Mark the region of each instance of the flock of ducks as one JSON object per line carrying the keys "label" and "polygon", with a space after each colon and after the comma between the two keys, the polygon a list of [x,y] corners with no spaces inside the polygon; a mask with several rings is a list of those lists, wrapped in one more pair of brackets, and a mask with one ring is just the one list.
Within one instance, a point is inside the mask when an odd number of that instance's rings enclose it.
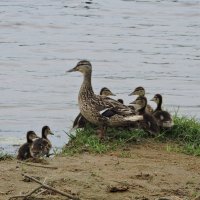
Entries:
{"label": "flock of ducks", "polygon": [[86,60],[81,60],[83,61],[78,62],[76,66],[68,71],[66,72],[75,72],[77,71],[83,73],[83,82],[80,89],[78,97],[78,101],[80,113],[76,118],[73,125],[74,128],[81,128],[85,126],[88,122],[95,125],[100,128],[99,135],[102,139],[105,136],[106,128],[110,126],[113,127],[127,127],[140,128],[145,130],[151,135],[157,135],[161,129],[168,129],[172,127],[174,123],[171,116],[169,112],[162,110],[162,97],[160,94],[156,94],[152,99],[157,105],[155,110],[147,103],[147,99],[145,96],[145,89],[142,87],[137,87],[130,95],[138,95],[135,101],[131,102],[130,105],[124,105],[123,101],[122,99],[114,100],[108,96],[116,96],[107,88],[102,88],[102,89],[99,95],[95,94],[93,90],[91,82],[92,72],[92,66],[90,62]]}
{"label": "flock of ducks", "polygon": [[[124,101],[121,99],[116,100],[109,97],[110,96],[116,96],[107,87],[102,88],[99,95],[95,94],[93,90],[91,82],[92,74],[92,66],[90,62],[86,60],[81,60],[83,61],[78,62],[76,66],[67,72],[75,72],[77,71],[83,73],[83,82],[80,89],[78,97],[78,101],[80,112],[75,119],[73,124],[73,128],[81,128],[85,127],[88,122],[99,127],[98,133],[100,138],[104,138],[106,131],[107,127],[123,127],[140,128],[144,130],[151,135],[155,136],[159,133],[161,129],[170,129],[173,125],[173,121],[170,113],[162,109],[162,96],[159,94],[157,94],[150,100],[155,102],[157,106],[155,110],[147,103],[147,99],[145,96],[145,89],[142,87],[138,87],[128,96],[135,95],[139,96],[135,100],[128,105],[124,105]],[[49,152],[52,146],[51,143],[47,137],[49,134],[53,134],[48,126],[44,126],[42,129],[42,136],[43,137],[39,138],[34,131],[27,132],[27,142],[19,148],[17,157],[19,160],[23,160],[31,158],[37,158],[43,156],[49,156]]]}

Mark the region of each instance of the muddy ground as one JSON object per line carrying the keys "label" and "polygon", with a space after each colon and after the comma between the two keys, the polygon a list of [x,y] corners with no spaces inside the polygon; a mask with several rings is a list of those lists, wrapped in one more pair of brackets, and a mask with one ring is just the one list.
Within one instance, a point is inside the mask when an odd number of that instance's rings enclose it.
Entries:
{"label": "muddy ground", "polygon": [[[13,196],[21,194],[26,194],[38,186],[38,184],[32,181],[26,182],[20,173],[26,173],[38,178],[48,184],[64,192],[78,195],[80,199],[97,200],[154,200],[163,197],[171,197],[167,199],[177,200],[181,199],[188,200],[199,199],[195,197],[200,196],[200,158],[179,153],[169,152],[166,151],[166,144],[159,144],[154,142],[150,142],[142,145],[133,145],[126,149],[120,150],[102,155],[97,155],[85,153],[75,156],[60,156],[48,159],[49,165],[45,165],[58,167],[58,169],[49,169],[27,166],[23,164],[19,164],[16,160],[8,161],[0,161],[0,200],[6,200]],[[30,199],[58,200],[67,199],[67,198],[53,192],[46,191],[36,197]],[[127,191],[110,192],[112,188],[123,189]]]}

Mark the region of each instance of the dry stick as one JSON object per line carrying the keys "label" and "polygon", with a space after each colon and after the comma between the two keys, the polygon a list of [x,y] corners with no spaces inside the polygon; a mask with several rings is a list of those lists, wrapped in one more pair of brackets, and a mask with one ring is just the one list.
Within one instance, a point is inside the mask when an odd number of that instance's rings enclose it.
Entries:
{"label": "dry stick", "polygon": [[42,186],[43,188],[51,190],[57,193],[67,197],[74,200],[80,200],[80,198],[72,195],[70,194],[65,193],[54,188],[48,185],[43,183],[36,179],[28,175],[22,173],[22,176],[26,176],[25,177],[30,179],[30,180],[34,181]]}
{"label": "dry stick", "polygon": [[9,200],[14,199],[21,198],[25,199],[30,196],[37,191],[43,187],[44,186],[40,186],[38,187],[26,195],[22,195],[10,197]]}
{"label": "dry stick", "polygon": [[54,169],[58,169],[58,167],[47,166],[39,165],[28,163],[27,162],[17,161],[17,163],[24,164],[28,166],[31,166],[45,168]]}

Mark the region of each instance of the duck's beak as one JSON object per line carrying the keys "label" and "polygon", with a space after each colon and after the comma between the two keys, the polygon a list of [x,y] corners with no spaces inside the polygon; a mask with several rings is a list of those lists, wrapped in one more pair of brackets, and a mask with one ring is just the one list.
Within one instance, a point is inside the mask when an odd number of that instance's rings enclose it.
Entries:
{"label": "duck's beak", "polygon": [[154,96],[150,101],[155,101],[155,100]]}
{"label": "duck's beak", "polygon": [[75,67],[67,71],[66,72],[66,73],[71,72],[75,72],[76,70],[77,72],[76,67]]}
{"label": "duck's beak", "polygon": [[135,91],[134,91],[127,96],[130,96],[135,95]]}
{"label": "duck's beak", "polygon": [[117,96],[111,92],[110,95],[111,96]]}
{"label": "duck's beak", "polygon": [[49,133],[50,135],[54,135],[54,133],[50,131]]}
{"label": "duck's beak", "polygon": [[33,139],[41,138],[39,136],[35,135]]}

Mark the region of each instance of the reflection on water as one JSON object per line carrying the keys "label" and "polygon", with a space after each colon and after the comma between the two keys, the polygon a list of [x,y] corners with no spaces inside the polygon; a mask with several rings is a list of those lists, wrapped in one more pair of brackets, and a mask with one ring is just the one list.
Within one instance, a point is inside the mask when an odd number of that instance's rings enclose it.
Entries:
{"label": "reflection on water", "polygon": [[93,84],[97,93],[103,85],[109,88],[127,103],[131,101],[133,97],[127,96],[135,87],[141,85],[145,87],[148,93],[146,97],[150,98],[156,93],[164,94],[164,103],[166,108],[174,111],[179,108],[180,113],[200,117],[200,77],[200,54],[200,2],[196,0],[175,0],[168,1],[160,0],[156,1],[150,0],[121,0],[99,1],[95,0],[79,1],[59,0],[35,1],[29,0],[11,1],[1,0],[0,5],[0,46],[1,50],[0,69],[0,88],[1,92],[0,105],[0,146],[10,152],[15,152],[14,144],[18,144],[23,142],[27,131],[32,129],[40,133],[43,125],[49,125],[56,134],[52,139],[54,146],[60,147],[67,141],[67,137],[63,130],[69,130],[78,111],[77,102],[77,95],[82,79],[81,74],[65,74],[66,70],[72,67],[81,59],[89,59],[93,65]]}

